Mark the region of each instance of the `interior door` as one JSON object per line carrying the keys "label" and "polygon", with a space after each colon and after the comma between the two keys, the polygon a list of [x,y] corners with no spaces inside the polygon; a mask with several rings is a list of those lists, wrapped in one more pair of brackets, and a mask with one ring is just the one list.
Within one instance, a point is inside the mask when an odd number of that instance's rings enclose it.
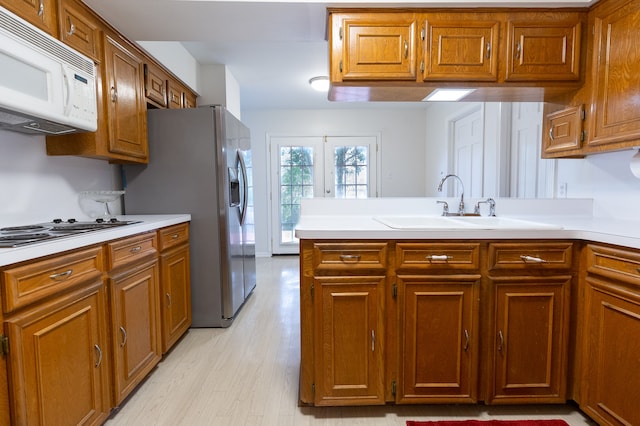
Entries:
{"label": "interior door", "polygon": [[[464,183],[465,187],[465,195],[468,197],[483,197],[484,169],[484,124],[482,107],[477,107],[452,122],[452,143],[451,148],[452,152],[451,159],[449,166],[449,173],[454,173],[459,176]],[[457,185],[449,184],[447,191],[448,196],[460,196],[460,189]]]}

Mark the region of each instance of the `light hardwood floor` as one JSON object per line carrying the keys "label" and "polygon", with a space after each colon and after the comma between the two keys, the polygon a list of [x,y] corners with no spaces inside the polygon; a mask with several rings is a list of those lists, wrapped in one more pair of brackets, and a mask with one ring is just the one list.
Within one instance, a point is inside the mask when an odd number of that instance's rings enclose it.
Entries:
{"label": "light hardwood floor", "polygon": [[357,425],[404,426],[406,420],[462,419],[467,418],[485,419],[562,418],[572,426],[595,425],[571,406],[556,406],[500,407],[437,405],[433,406],[401,406],[329,408],[299,407],[297,403],[299,356],[299,281],[298,258],[294,256],[257,258],[257,287],[229,329],[191,329],[137,390],[107,422],[108,426],[123,425],[179,425],[252,426]]}

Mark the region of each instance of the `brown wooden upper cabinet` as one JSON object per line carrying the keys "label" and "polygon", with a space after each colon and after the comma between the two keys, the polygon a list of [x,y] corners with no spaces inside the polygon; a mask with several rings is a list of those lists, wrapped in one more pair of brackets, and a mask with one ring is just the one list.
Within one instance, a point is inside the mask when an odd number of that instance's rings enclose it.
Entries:
{"label": "brown wooden upper cabinet", "polygon": [[576,81],[580,79],[581,22],[579,14],[574,14],[567,20],[559,20],[550,15],[547,17],[534,15],[525,20],[516,19],[508,21],[506,52],[507,56],[506,81]]}
{"label": "brown wooden upper cabinet", "polygon": [[56,0],[2,0],[1,5],[20,17],[46,32],[54,37],[57,36]]}
{"label": "brown wooden upper cabinet", "polygon": [[579,150],[582,147],[585,136],[583,125],[585,118],[585,110],[584,105],[574,106],[562,109],[546,112],[553,105],[549,104],[545,104],[545,116],[543,125],[542,150],[542,158],[560,157],[573,154],[580,154]]}
{"label": "brown wooden upper cabinet", "polygon": [[105,35],[104,45],[105,53],[105,64],[104,89],[106,93],[105,105],[109,124],[109,151],[135,159],[142,163],[147,161],[146,105],[143,87],[143,64],[141,59],[132,48],[112,37]]}
{"label": "brown wooden upper cabinet", "polygon": [[331,41],[332,49],[331,60],[332,76],[335,81],[359,80],[416,80],[416,22],[412,14],[384,13],[367,14],[357,13],[355,14],[331,14],[332,23]]}
{"label": "brown wooden upper cabinet", "polygon": [[424,44],[424,58],[421,64],[422,80],[439,80],[488,81],[496,81],[498,77],[498,56],[499,22],[495,20],[469,19],[469,21],[460,15],[460,19],[451,20],[427,19],[421,32],[421,38]]}
{"label": "brown wooden upper cabinet", "polygon": [[640,135],[640,110],[638,102],[640,98],[640,49],[638,49],[638,40],[640,24],[640,1],[610,1],[595,9],[592,19],[594,35],[593,62],[592,107],[588,145],[602,150],[607,144],[613,148],[623,148],[617,143],[628,141],[627,146],[637,146]]}
{"label": "brown wooden upper cabinet", "polygon": [[159,67],[151,63],[144,63],[144,76],[145,94],[147,101],[151,101],[155,105],[162,108],[167,108],[167,85],[168,75]]}
{"label": "brown wooden upper cabinet", "polygon": [[100,62],[100,51],[99,47],[100,27],[98,19],[84,6],[80,4],[78,0],[60,0],[58,3],[58,16],[59,38],[61,41],[97,62]]}

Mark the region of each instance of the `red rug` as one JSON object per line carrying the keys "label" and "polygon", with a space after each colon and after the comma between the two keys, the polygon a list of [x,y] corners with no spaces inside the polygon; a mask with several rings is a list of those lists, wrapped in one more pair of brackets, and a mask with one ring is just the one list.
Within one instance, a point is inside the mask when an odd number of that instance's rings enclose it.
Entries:
{"label": "red rug", "polygon": [[479,420],[443,421],[412,421],[410,420],[406,422],[406,426],[569,426],[564,420],[489,420],[483,421]]}

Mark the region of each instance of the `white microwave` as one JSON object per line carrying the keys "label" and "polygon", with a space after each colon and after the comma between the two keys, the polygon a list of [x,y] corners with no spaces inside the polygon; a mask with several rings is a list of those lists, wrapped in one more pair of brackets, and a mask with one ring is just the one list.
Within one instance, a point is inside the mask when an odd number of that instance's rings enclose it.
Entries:
{"label": "white microwave", "polygon": [[95,66],[94,61],[79,53],[0,6],[0,129],[36,134],[51,134],[55,135],[86,131],[95,131],[97,127],[97,116]]}

